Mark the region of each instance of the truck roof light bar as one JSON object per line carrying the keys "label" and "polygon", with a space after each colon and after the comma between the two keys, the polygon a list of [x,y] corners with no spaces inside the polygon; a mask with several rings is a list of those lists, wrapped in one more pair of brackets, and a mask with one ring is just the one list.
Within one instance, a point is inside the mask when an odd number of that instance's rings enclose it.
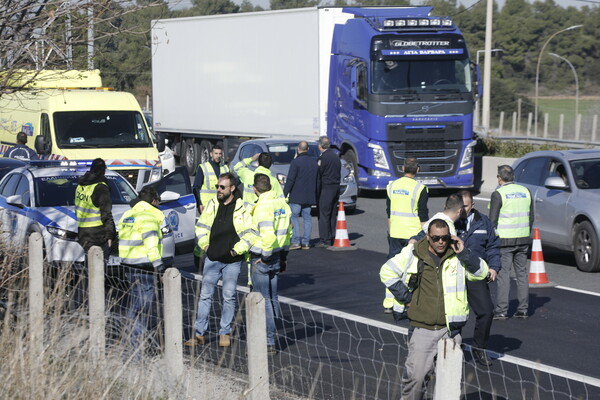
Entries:
{"label": "truck roof light bar", "polygon": [[[454,24],[451,18],[445,17],[430,17],[428,18],[397,18],[385,19],[380,22],[378,30],[383,31],[390,31],[431,30],[432,28],[440,30],[447,30],[454,29]],[[377,21],[373,21],[375,26],[377,25]]]}

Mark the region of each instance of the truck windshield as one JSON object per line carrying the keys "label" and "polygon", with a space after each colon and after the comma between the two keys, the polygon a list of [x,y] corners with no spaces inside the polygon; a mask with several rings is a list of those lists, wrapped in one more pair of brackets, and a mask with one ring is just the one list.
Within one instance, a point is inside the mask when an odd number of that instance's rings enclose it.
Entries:
{"label": "truck windshield", "polygon": [[139,112],[133,111],[70,111],[68,112],[57,112],[53,114],[53,119],[57,145],[60,148],[120,148],[151,147],[152,143],[144,122],[143,116]]}
{"label": "truck windshield", "polygon": [[372,67],[371,91],[375,94],[422,93],[437,93],[441,92],[460,93],[470,92],[471,84],[470,68],[468,59],[456,60],[447,59],[441,60],[429,59],[427,60],[391,60],[373,61]]}

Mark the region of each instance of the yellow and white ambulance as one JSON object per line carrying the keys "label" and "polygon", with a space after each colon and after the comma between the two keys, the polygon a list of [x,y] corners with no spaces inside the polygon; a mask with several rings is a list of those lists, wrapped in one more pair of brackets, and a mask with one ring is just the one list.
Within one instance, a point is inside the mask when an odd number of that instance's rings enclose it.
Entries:
{"label": "yellow and white ambulance", "polygon": [[10,86],[15,88],[14,92],[0,95],[0,154],[4,154],[15,142],[17,133],[22,131],[35,140],[28,141],[28,145],[35,144],[35,149],[41,159],[58,160],[89,160],[99,157],[104,159],[108,167],[120,173],[139,191],[144,184],[161,179],[162,167],[157,148],[152,139],[140,106],[131,93],[119,92],[103,87],[99,70],[47,70],[42,71],[20,71],[11,78]]}

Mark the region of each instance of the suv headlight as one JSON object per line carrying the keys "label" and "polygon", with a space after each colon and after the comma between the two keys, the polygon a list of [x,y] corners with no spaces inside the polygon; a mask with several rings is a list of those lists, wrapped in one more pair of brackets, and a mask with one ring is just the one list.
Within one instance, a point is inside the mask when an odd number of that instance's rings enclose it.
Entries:
{"label": "suv headlight", "polygon": [[59,239],[72,241],[76,241],[78,238],[78,236],[76,232],[69,231],[61,228],[51,226],[47,226],[46,229],[51,235]]}
{"label": "suv headlight", "polygon": [[369,142],[368,147],[372,149],[375,167],[383,169],[389,170],[390,168],[383,149],[380,145],[370,143]]}
{"label": "suv headlight", "polygon": [[462,159],[459,168],[462,168],[472,164],[473,160],[474,152],[474,148],[476,144],[476,140],[468,144],[464,151]]}
{"label": "suv headlight", "polygon": [[276,176],[277,179],[281,185],[285,185],[287,177],[285,174],[278,173]]}

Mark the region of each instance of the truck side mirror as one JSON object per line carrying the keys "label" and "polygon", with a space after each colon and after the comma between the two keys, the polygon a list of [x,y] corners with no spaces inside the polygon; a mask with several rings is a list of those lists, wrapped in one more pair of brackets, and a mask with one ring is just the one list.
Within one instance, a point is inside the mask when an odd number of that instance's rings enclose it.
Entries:
{"label": "truck side mirror", "polygon": [[43,135],[39,135],[35,137],[35,139],[34,146],[37,153],[40,154],[45,155],[50,154],[51,147],[51,143],[46,141]]}
{"label": "truck side mirror", "polygon": [[156,142],[158,152],[163,152],[165,149],[166,135],[163,133],[159,133],[157,139],[157,144]]}

